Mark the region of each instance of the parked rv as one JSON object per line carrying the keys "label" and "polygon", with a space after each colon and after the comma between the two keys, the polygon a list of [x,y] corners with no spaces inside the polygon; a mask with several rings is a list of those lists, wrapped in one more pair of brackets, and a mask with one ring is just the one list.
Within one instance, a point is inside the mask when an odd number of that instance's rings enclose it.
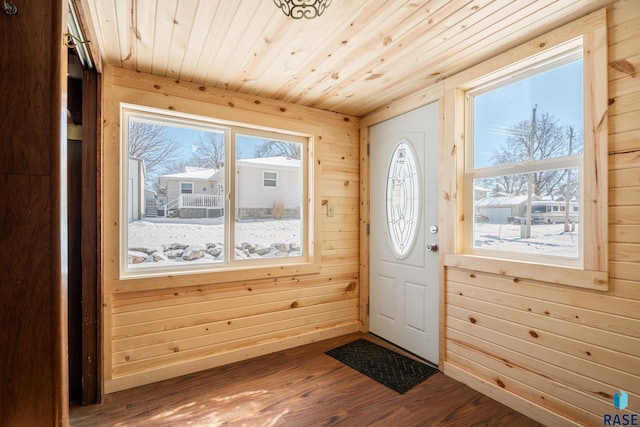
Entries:
{"label": "parked rv", "polygon": [[[578,222],[579,214],[579,207],[578,203],[572,202],[569,203],[569,212],[566,211],[567,205],[566,201],[541,201],[533,201],[531,207],[531,224],[544,224],[563,223],[567,218],[570,223]],[[526,224],[526,215],[522,216],[513,217],[513,223],[518,224]],[[525,214],[527,210],[527,206],[525,204]]]}

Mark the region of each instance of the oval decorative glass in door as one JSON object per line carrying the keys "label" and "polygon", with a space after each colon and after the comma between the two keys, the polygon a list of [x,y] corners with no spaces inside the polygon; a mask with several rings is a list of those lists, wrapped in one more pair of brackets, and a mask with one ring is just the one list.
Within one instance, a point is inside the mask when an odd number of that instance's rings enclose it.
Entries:
{"label": "oval decorative glass in door", "polygon": [[401,138],[392,154],[388,170],[386,192],[386,215],[390,247],[395,257],[399,259],[405,258],[412,252],[418,233],[420,213],[422,202],[420,173],[414,149],[410,141]]}

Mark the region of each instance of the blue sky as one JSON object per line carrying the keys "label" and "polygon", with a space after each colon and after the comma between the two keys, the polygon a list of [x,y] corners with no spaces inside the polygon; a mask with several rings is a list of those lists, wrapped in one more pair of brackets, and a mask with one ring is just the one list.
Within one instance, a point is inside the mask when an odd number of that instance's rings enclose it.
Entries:
{"label": "blue sky", "polygon": [[508,137],[506,131],[522,120],[531,120],[533,107],[537,104],[537,115],[548,113],[556,118],[561,126],[573,126],[575,132],[582,134],[583,128],[583,102],[582,60],[578,60],[565,65],[535,76],[500,87],[489,92],[475,97],[475,109],[474,138],[475,150],[474,167],[484,167],[488,166],[494,147],[498,147]]}
{"label": "blue sky", "polygon": [[[176,148],[181,158],[188,159],[195,150],[196,145],[201,135],[205,133],[204,131],[195,130],[186,128],[174,127],[168,127],[168,133],[173,136],[176,142]],[[237,146],[238,158],[249,158],[253,157],[253,150],[255,146],[263,141],[263,139],[252,138],[240,135],[237,136]]]}
{"label": "blue sky", "polygon": [[174,137],[176,144],[176,149],[179,153],[181,158],[186,158],[190,157],[194,147],[200,136],[204,132],[190,129],[174,127],[168,127],[168,134]]}

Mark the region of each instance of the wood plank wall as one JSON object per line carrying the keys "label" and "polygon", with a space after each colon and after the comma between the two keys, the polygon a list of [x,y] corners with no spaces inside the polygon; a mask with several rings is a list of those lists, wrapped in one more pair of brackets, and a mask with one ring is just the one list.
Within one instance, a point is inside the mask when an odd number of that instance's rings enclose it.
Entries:
{"label": "wood plank wall", "polygon": [[[110,392],[160,380],[359,330],[359,135],[357,118],[260,98],[251,97],[117,68],[106,68],[104,76],[104,169],[103,180],[104,320],[104,367],[105,391]],[[223,273],[164,278],[118,280],[118,205],[121,198],[118,193],[119,102],[124,102],[307,133],[314,136],[315,200],[317,268],[314,273],[271,278],[259,272],[250,271],[234,276]],[[335,207],[335,216],[327,217],[324,200]]]}
{"label": "wood plank wall", "polygon": [[15,2],[19,11],[14,15],[0,14],[0,94],[0,187],[2,194],[0,205],[0,350],[0,426],[47,426],[66,425],[68,420],[68,387],[66,351],[66,213],[65,209],[66,186],[66,49],[62,42],[62,35],[66,28],[66,1],[35,0],[27,3]]}
{"label": "wood plank wall", "polygon": [[619,413],[612,405],[612,395],[621,389],[629,393],[629,407],[624,413],[640,413],[640,42],[640,1],[619,1],[607,9],[609,78],[609,194],[610,286],[607,292],[583,290],[530,280],[521,280],[468,270],[448,268],[446,274],[446,348],[445,373],[458,379],[548,425],[603,425],[603,414]]}

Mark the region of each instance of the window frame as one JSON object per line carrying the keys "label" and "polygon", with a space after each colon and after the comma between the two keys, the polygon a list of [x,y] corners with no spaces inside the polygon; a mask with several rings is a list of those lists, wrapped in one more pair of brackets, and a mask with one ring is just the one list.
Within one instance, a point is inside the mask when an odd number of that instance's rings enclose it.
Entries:
{"label": "window frame", "polygon": [[[608,291],[608,187],[607,172],[608,150],[607,108],[608,104],[607,55],[607,32],[606,9],[602,9],[483,62],[444,81],[445,139],[446,148],[443,152],[443,166],[453,175],[442,183],[445,197],[443,225],[451,225],[453,232],[450,241],[443,244],[444,266],[490,273],[521,279],[525,279],[601,291]],[[554,56],[561,50],[568,50],[577,44],[582,43],[584,67],[584,127],[583,178],[583,187],[581,200],[585,201],[579,209],[582,216],[581,226],[584,252],[582,266],[564,266],[490,256],[471,254],[466,250],[467,229],[466,210],[467,193],[472,192],[465,184],[465,158],[466,148],[465,95],[467,91]]]}
{"label": "window frame", "polygon": [[[195,275],[209,283],[226,282],[239,274],[238,278],[251,277],[253,271],[257,273],[256,277],[278,277],[291,275],[316,273],[320,272],[319,255],[315,249],[316,233],[313,216],[315,212],[316,199],[314,186],[313,135],[282,129],[266,128],[245,123],[207,117],[122,102],[119,106],[120,114],[120,165],[119,187],[121,201],[119,211],[120,223],[119,230],[119,280],[127,280],[151,278],[166,280],[178,275],[182,276]],[[135,269],[128,268],[128,232],[127,209],[128,187],[125,182],[128,178],[128,124],[129,117],[142,118],[161,125],[181,127],[205,131],[209,128],[216,131],[223,130],[228,141],[225,147],[225,181],[224,208],[227,213],[224,226],[225,244],[225,260],[220,263],[211,263],[189,266],[171,266],[167,268]],[[238,135],[248,135],[263,138],[279,139],[302,144],[301,155],[301,162],[303,173],[303,193],[301,197],[301,237],[300,245],[303,249],[303,254],[299,256],[257,259],[235,259],[233,249],[235,245],[235,207],[236,192],[231,190],[236,188],[236,139]],[[181,192],[184,181],[180,181]],[[223,279],[218,273],[225,273]]]}
{"label": "window frame", "polygon": [[[278,180],[279,182],[278,176],[278,172],[276,171],[272,171],[264,170],[263,173],[263,188],[278,188]],[[275,174],[275,178],[267,178],[266,179],[265,174],[270,173]],[[269,186],[264,184],[268,181],[273,181],[275,185],[271,186]]]}
{"label": "window frame", "polygon": [[[194,191],[195,185],[194,187],[194,182],[188,181],[181,181],[179,182],[180,186],[180,194],[195,194]],[[183,190],[184,190],[183,186],[184,184],[188,184],[191,185],[191,192],[187,193],[184,192]]]}

